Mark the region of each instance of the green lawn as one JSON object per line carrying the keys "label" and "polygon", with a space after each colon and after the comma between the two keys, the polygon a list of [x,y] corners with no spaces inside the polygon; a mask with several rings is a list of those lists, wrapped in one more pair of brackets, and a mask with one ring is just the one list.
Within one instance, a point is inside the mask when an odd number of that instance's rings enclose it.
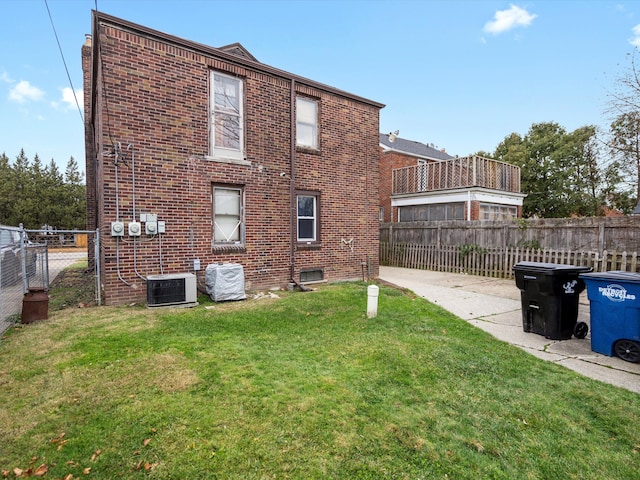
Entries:
{"label": "green lawn", "polygon": [[443,479],[637,479],[640,471],[640,395],[589,379],[552,363],[545,362],[501,342],[434,305],[401,291],[381,285],[378,318],[366,319],[367,285],[362,282],[323,286],[310,293],[279,293],[280,297],[200,306],[192,309],[149,309],[138,307],[69,309],[51,313],[51,319],[11,330],[0,343],[0,468],[9,477],[45,472],[44,478],[72,478],[245,479]]}

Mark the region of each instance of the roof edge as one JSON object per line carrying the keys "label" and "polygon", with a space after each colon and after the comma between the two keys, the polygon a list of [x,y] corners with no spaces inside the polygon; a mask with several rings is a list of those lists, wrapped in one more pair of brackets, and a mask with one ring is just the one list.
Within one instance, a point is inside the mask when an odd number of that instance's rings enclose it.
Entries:
{"label": "roof edge", "polygon": [[223,51],[218,48],[199,43],[169,34],[98,11],[92,10],[94,22],[110,24],[115,27],[127,30],[165,42],[177,44],[196,52],[211,56],[216,56],[227,62],[289,80],[352,100],[379,108],[384,108],[385,104],[368,99],[307,78],[296,75],[259,62],[243,58]]}

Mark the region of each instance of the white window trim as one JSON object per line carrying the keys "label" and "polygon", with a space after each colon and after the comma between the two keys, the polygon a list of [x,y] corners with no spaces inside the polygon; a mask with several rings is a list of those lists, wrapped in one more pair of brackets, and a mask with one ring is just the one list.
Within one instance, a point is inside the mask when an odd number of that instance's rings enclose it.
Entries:
{"label": "white window trim", "polygon": [[[508,205],[491,203],[485,203],[483,202],[479,204],[479,216],[481,220],[503,220],[499,217],[507,216],[507,220],[513,219],[517,219],[517,207],[512,205]],[[496,212],[499,219],[489,218],[483,218],[486,216],[493,217]]]}
{"label": "white window trim", "polygon": [[[212,70],[210,74],[209,116],[209,154],[205,157],[209,160],[242,164],[251,164],[245,159],[244,144],[244,83],[242,79],[234,76],[228,75]],[[215,144],[215,123],[214,118],[216,113],[215,104],[215,77],[224,77],[236,81],[238,85],[239,149],[232,149],[225,147],[217,147]],[[220,113],[229,114],[228,112],[218,112]]]}
{"label": "white window trim", "polygon": [[[213,247],[238,246],[243,246],[245,243],[245,195],[244,188],[235,185],[213,184],[212,187],[212,208],[213,212],[212,219],[212,243]],[[238,224],[235,229],[239,229],[239,240],[217,240],[215,236],[216,224],[216,215],[215,196],[217,188],[228,190],[234,190],[239,192],[239,199],[240,203],[239,208],[240,211]]]}
{"label": "white window trim", "polygon": [[[296,96],[296,146],[302,148],[306,148],[315,150],[319,150],[319,110],[318,101],[307,97],[301,96]],[[297,114],[298,106],[298,102],[306,102],[314,105],[315,109],[315,121],[313,124],[306,122],[302,122]],[[301,142],[298,135],[299,127],[301,125],[308,125],[312,127],[315,134],[314,139],[313,145],[306,144]]]}
{"label": "white window trim", "polygon": [[[313,243],[318,242],[318,195],[311,194],[307,193],[298,193],[296,196],[296,236],[297,242],[302,243]],[[313,198],[314,215],[313,217],[305,216],[301,216],[297,213],[298,211],[298,199],[301,197],[308,197]],[[313,237],[309,238],[300,238],[300,219],[313,219]]]}

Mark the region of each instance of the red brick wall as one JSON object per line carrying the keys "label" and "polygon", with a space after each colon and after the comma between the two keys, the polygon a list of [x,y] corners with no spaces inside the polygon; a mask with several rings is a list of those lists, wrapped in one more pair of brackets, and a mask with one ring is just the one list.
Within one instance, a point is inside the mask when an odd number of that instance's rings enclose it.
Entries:
{"label": "red brick wall", "polygon": [[[252,70],[172,44],[101,24],[102,87],[94,123],[97,130],[94,144],[88,148],[87,163],[97,157],[95,192],[99,192],[97,223],[101,231],[104,299],[108,305],[146,300],[145,275],[162,273],[192,272],[192,259],[200,259],[203,273],[207,263],[236,262],[243,265],[247,290],[286,286],[291,277],[290,138],[291,81]],[[295,152],[295,189],[319,191],[321,242],[313,247],[294,247],[296,280],[301,269],[322,268],[328,281],[362,278],[363,263],[370,265],[370,275],[378,276],[378,195],[379,173],[378,157],[379,107],[298,84],[296,91],[319,99],[320,123],[320,153]],[[208,123],[209,79],[211,68],[244,78],[246,155],[251,166],[208,161]],[[242,185],[245,192],[246,248],[239,252],[212,250],[212,209],[211,188],[214,183]],[[134,201],[137,222],[141,213],[155,213],[166,225],[166,233],[161,239],[143,235],[134,242],[128,235],[118,242],[110,234],[110,223],[118,217],[127,223],[133,220]],[[120,142],[123,154],[116,170],[113,144]]]}
{"label": "red brick wall", "polygon": [[477,200],[473,200],[472,202],[471,200],[471,209],[470,207],[471,219],[467,218],[468,213],[469,211],[468,206],[468,202],[465,202],[465,219],[470,220],[479,220],[480,210],[480,204]]}

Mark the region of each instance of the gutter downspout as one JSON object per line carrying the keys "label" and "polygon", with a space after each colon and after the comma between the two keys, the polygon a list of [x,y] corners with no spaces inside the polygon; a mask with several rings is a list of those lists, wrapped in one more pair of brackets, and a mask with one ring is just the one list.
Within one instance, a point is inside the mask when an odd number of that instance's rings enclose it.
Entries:
{"label": "gutter downspout", "polygon": [[295,201],[295,123],[295,79],[291,78],[290,106],[290,183],[289,188],[290,192],[290,278],[293,283],[295,283],[295,231],[295,212],[296,208]]}
{"label": "gutter downspout", "polygon": [[295,89],[296,83],[294,78],[291,78],[290,109],[290,187],[289,185],[290,195],[290,281],[302,291],[312,291],[309,288],[299,283],[295,278],[295,239],[297,230],[296,226],[297,214],[296,216],[297,205],[295,193],[295,140],[296,142],[295,133]]}

